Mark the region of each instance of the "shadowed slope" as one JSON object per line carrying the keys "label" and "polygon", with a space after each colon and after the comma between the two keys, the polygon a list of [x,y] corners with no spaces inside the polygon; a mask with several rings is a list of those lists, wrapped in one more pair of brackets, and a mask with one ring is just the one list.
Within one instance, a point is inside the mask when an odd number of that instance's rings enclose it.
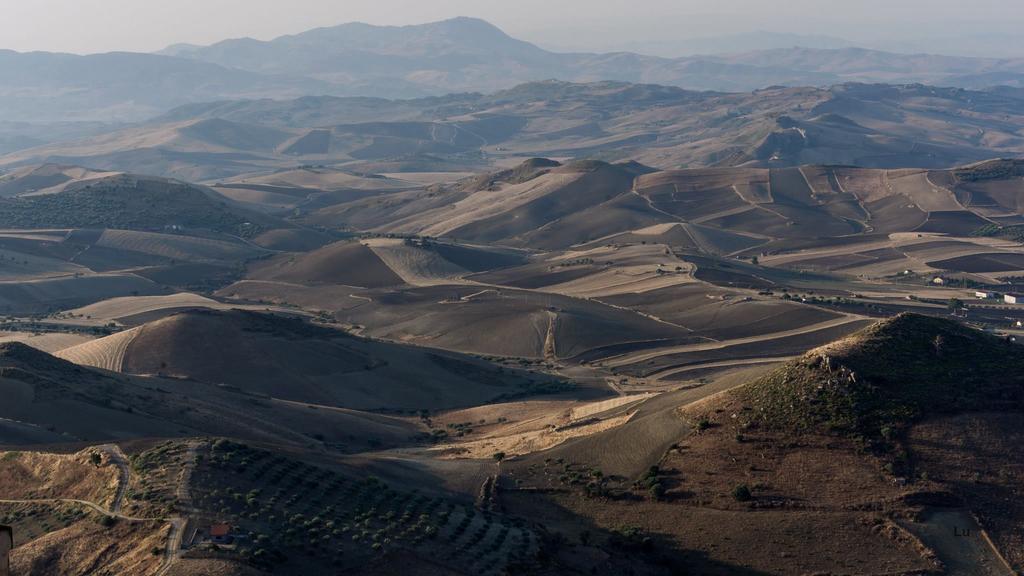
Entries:
{"label": "shadowed slope", "polygon": [[909,314],[902,314],[880,322],[845,339],[814,350],[774,371],[739,391],[740,396],[752,405],[754,419],[770,426],[805,428],[821,427],[869,436],[884,435],[924,417],[942,414],[986,410],[1020,410],[1024,403],[1024,356],[1018,345],[964,326],[954,321]]}
{"label": "shadowed slope", "polygon": [[270,280],[300,284],[341,284],[366,288],[394,286],[402,284],[403,280],[392,270],[369,248],[358,242],[342,241],[324,247],[311,252],[299,255],[283,255],[253,265],[250,278],[261,280]]}
{"label": "shadowed slope", "polygon": [[392,410],[417,410],[472,406],[502,398],[539,392],[538,384],[524,374],[497,370],[489,364],[458,355],[360,339],[335,329],[283,317],[244,311],[194,311],[176,314],[141,326],[127,345],[116,335],[92,343],[93,356],[101,358],[104,344],[120,348],[120,371],[130,374],[160,374],[193,379],[245,393],[291,401],[357,409]]}
{"label": "shadowed slope", "polygon": [[17,445],[41,443],[96,441],[145,437],[173,437],[214,434],[269,442],[307,445],[314,434],[342,449],[364,449],[369,445],[398,445],[410,442],[419,430],[410,422],[385,416],[343,409],[310,410],[304,405],[257,396],[194,381],[126,376],[74,364],[19,343],[0,343],[0,413],[0,444]]}

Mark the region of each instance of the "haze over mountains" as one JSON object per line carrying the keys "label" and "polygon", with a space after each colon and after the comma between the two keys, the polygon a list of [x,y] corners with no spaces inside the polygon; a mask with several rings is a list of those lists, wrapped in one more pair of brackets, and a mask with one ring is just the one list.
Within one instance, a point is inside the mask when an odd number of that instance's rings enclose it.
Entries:
{"label": "haze over mountains", "polygon": [[458,18],[414,27],[344,25],[268,40],[228,40],[208,46],[174,45],[157,54],[0,53],[0,256],[0,523],[14,528],[13,570],[35,576],[254,576],[343,573],[370,576],[630,576],[707,575],[1012,576],[1024,568],[1024,140],[1024,60],[895,54],[865,50],[813,33],[757,39],[759,49],[712,55],[665,59],[629,53],[554,53],[508,36],[481,19]]}
{"label": "haze over mountains", "polygon": [[826,88],[772,88],[749,93],[694,92],[672,87],[604,82],[583,84],[550,81],[522,85],[489,95],[466,94],[411,100],[322,97],[304,97],[293,100],[235,100],[183,106],[151,121],[82,140],[40,146],[0,156],[0,169],[44,163],[75,164],[100,169],[159,175],[194,181],[212,181],[250,172],[286,169],[301,164],[335,165],[356,172],[489,170],[498,163],[538,156],[600,158],[613,161],[634,160],[656,168],[715,166],[795,166],[803,164],[842,164],[888,168],[907,167],[946,168],[992,158],[1016,156],[1024,152],[1022,91],[1005,87],[980,91],[910,86],[847,84]]}
{"label": "haze over mountains", "polygon": [[672,85],[694,90],[748,91],[773,85],[824,86],[846,82],[928,83],[933,85],[979,88],[1002,84],[1019,86],[1024,72],[1024,60],[963,58],[896,54],[852,48],[791,48],[724,55],[660,58],[628,53],[589,54],[554,53],[512,38],[484,21],[465,17],[417,26],[395,27],[348,24],[265,41],[246,39],[228,40],[209,46],[174,45],[158,54],[115,53],[80,56],[65,54],[0,52],[0,74],[6,79],[0,93],[0,120],[144,120],[180,104],[229,98],[281,98],[300,95],[371,96],[406,98],[460,92],[492,92],[526,82],[556,78],[567,81],[609,80]]}

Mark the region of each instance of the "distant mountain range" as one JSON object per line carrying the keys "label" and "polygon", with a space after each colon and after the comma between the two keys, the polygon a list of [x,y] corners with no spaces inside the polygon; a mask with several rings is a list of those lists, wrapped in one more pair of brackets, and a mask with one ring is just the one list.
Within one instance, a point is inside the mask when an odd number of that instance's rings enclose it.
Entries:
{"label": "distant mountain range", "polygon": [[[75,120],[140,121],[184,104],[236,98],[287,98],[305,95],[362,96],[397,98],[433,96],[457,92],[492,92],[527,82],[550,79],[579,82],[610,81],[665,84],[694,90],[747,91],[773,86],[824,86],[847,82],[923,83],[966,88],[1024,84],[1024,59],[991,59],[897,54],[853,48],[781,48],[725,55],[664,58],[624,52],[601,54],[552,52],[513,38],[483,20],[458,18],[429,24],[400,27],[347,24],[264,41],[249,39],[226,40],[209,46],[174,45],[157,54],[115,53],[81,56],[53,53],[0,51],[0,120],[34,121]],[[750,42],[735,42],[736,50],[743,50]]]}
{"label": "distant mountain range", "polygon": [[287,100],[233,100],[184,106],[146,123],[81,140],[36,147],[0,157],[0,170],[47,162],[210,182],[247,173],[268,172],[303,165],[326,165],[363,173],[414,171],[479,171],[505,161],[536,156],[635,161],[660,169],[707,166],[781,167],[808,164],[837,164],[884,168],[943,168],[998,157],[1020,157],[1024,152],[1024,90],[1005,88],[976,91],[918,85],[845,84],[827,88],[774,88],[744,93],[695,92],[667,86],[604,82],[581,84],[545,80],[486,95],[466,94],[405,100],[363,98],[309,97]]}

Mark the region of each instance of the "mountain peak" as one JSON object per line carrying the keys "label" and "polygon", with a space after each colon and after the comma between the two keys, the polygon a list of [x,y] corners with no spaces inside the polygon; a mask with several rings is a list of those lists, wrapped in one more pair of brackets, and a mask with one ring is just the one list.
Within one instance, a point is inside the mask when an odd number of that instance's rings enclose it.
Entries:
{"label": "mountain peak", "polygon": [[480,18],[460,16],[424,25],[423,26],[431,28],[439,28],[459,32],[496,35],[502,37],[509,38],[508,34],[498,27],[490,22]]}

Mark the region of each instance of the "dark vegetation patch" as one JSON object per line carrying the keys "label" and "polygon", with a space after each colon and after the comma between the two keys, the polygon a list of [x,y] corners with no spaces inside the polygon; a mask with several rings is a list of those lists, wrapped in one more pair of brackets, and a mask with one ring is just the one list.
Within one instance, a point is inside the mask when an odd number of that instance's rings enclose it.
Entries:
{"label": "dark vegetation patch", "polygon": [[55,194],[28,197],[0,199],[0,220],[7,226],[17,228],[76,228],[149,230],[182,229],[204,229],[246,237],[258,235],[266,226],[251,215],[240,213],[211,198],[195,186],[171,181],[137,180],[118,178]]}
{"label": "dark vegetation patch", "polygon": [[447,243],[431,243],[423,246],[434,251],[446,260],[469,271],[476,272],[519,265],[526,261],[523,256],[513,253],[494,251]]}
{"label": "dark vegetation patch", "polygon": [[927,265],[938,269],[972,273],[1001,272],[1024,270],[1024,254],[1004,253],[991,253],[987,254],[976,254],[952,258],[938,261],[928,262]]}
{"label": "dark vegetation patch", "polygon": [[563,283],[587,277],[600,271],[600,268],[588,265],[569,268],[562,268],[554,270],[542,269],[515,269],[474,277],[484,282],[524,289],[534,289]]}
{"label": "dark vegetation patch", "polygon": [[485,190],[492,189],[500,183],[517,184],[529,181],[547,173],[552,169],[562,166],[559,162],[543,158],[533,158],[525,161],[515,168],[479,176],[469,181],[468,188],[475,190]]}
{"label": "dark vegetation patch", "polygon": [[196,263],[182,263],[141,269],[136,271],[135,273],[156,283],[192,291],[214,291],[230,284],[240,278],[244,271],[239,268],[214,264]]}
{"label": "dark vegetation patch", "polygon": [[921,232],[935,232],[946,233],[957,236],[964,236],[969,235],[979,228],[986,225],[988,221],[970,211],[935,211],[929,213],[927,221],[914,231]]}
{"label": "dark vegetation patch", "polygon": [[230,522],[237,549],[228,551],[209,544],[201,546],[220,557],[244,560],[257,567],[279,573],[330,573],[360,569],[392,552],[403,552],[470,573],[503,573],[510,564],[533,564],[538,550],[538,536],[523,522],[422,492],[396,489],[370,475],[353,476],[226,440],[218,440],[199,454],[199,463],[193,476],[194,500],[209,521]]}
{"label": "dark vegetation patch", "polygon": [[797,428],[819,428],[871,438],[893,438],[906,426],[924,416],[986,410],[1020,410],[1024,405],[1024,358],[1018,345],[964,326],[954,321],[911,314],[903,314],[880,322],[833,346],[818,349],[774,371],[742,390],[740,394],[754,408],[750,420],[776,427]]}
{"label": "dark vegetation patch", "polygon": [[963,182],[976,182],[988,180],[996,180],[1010,178],[1020,176],[1024,176],[1024,162],[1017,160],[994,160],[972,166],[954,170],[953,174],[956,179]]}
{"label": "dark vegetation patch", "polygon": [[1006,226],[995,224],[987,224],[972,231],[970,235],[980,237],[994,237],[1007,238],[1019,242],[1024,242],[1024,225],[1012,225]]}

